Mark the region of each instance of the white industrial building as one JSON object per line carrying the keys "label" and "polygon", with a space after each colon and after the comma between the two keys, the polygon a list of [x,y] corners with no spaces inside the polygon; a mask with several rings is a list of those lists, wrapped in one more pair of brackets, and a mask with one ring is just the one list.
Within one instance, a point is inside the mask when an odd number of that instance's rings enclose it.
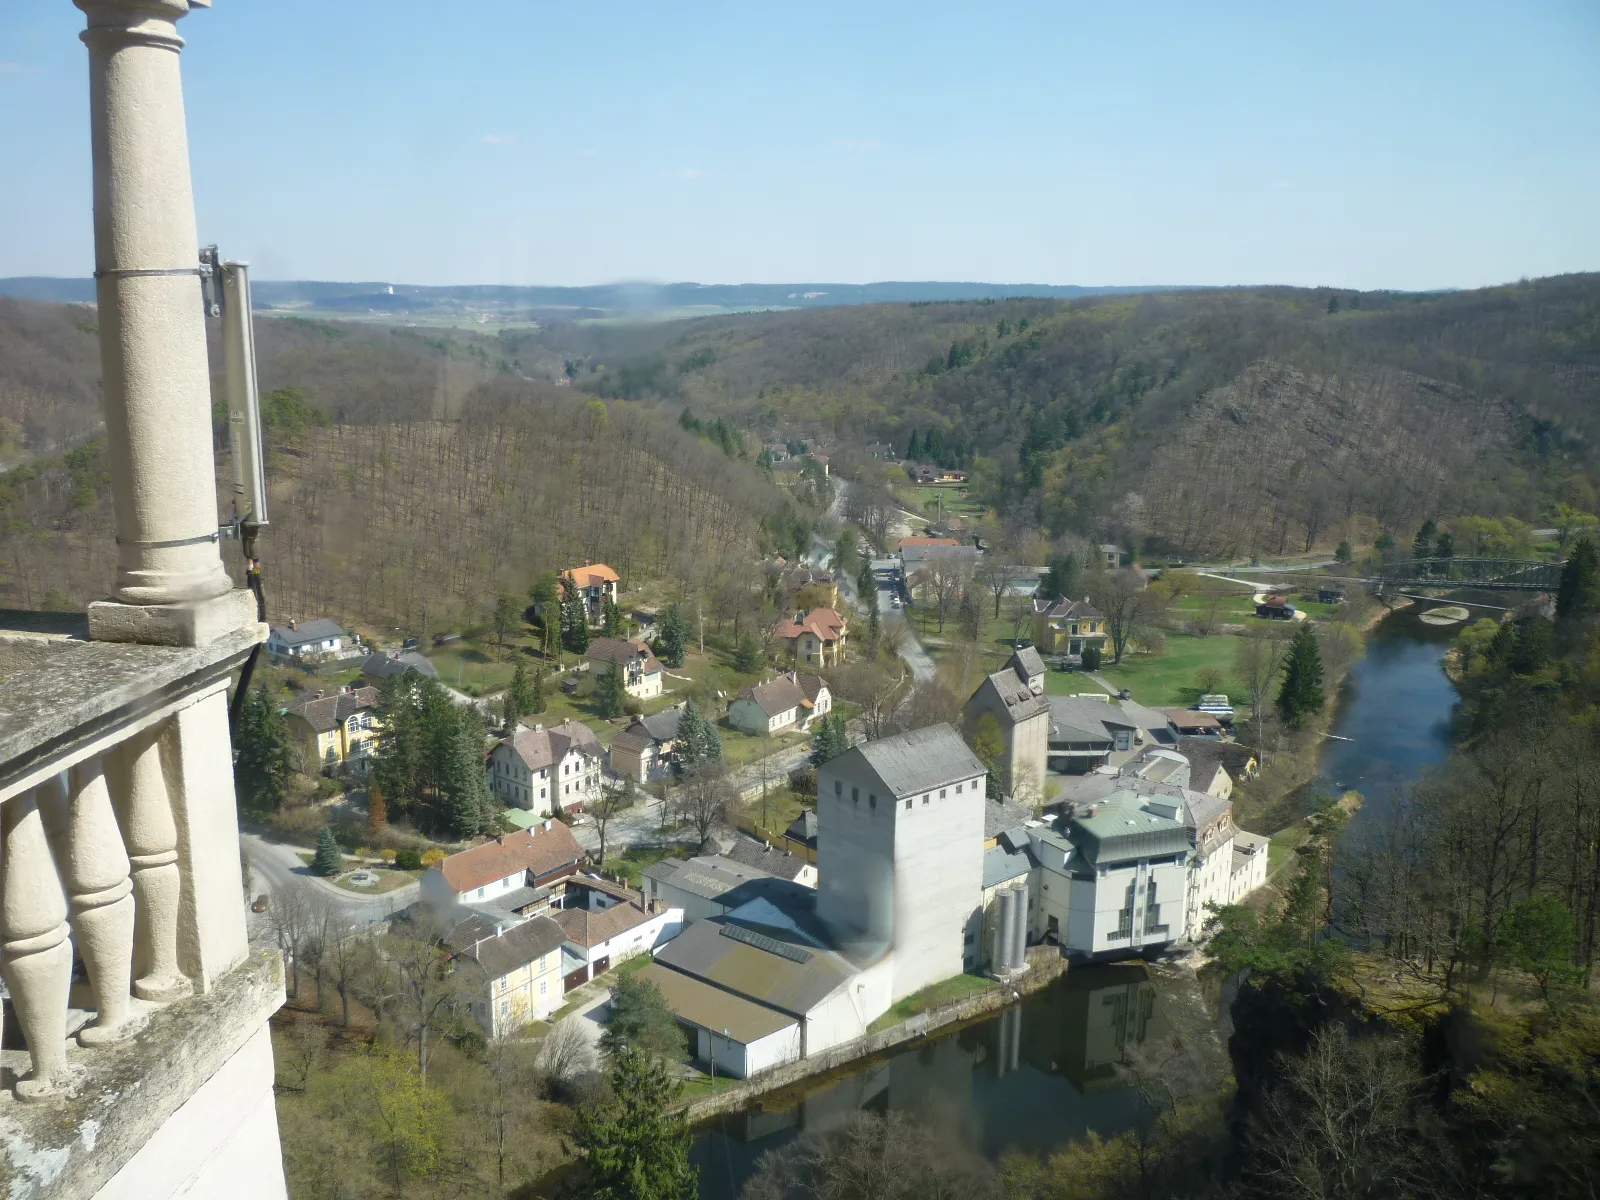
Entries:
{"label": "white industrial building", "polygon": [[840,945],[872,957],[893,954],[892,1002],[930,984],[979,966],[986,768],[950,725],[938,725],[855,747],[822,765],[818,772],[819,877],[817,915]]}

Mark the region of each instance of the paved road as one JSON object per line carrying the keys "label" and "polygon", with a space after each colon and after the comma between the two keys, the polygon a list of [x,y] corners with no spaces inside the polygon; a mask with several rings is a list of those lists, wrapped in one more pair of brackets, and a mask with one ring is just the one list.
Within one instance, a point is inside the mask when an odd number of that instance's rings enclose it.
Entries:
{"label": "paved road", "polygon": [[890,590],[879,587],[877,595],[879,609],[885,628],[893,628],[898,635],[897,652],[909,664],[915,683],[930,683],[935,678],[935,664],[918,640],[910,623],[906,618],[904,609],[893,605]]}
{"label": "paved road", "polygon": [[[365,896],[342,889],[312,874],[298,856],[298,848],[267,840],[254,834],[246,833],[241,836],[251,863],[251,896],[265,893],[270,897],[280,895],[295,886],[308,886],[327,898],[357,924],[370,925],[413,902],[419,893],[419,884],[413,883],[383,895]],[[271,940],[269,915],[251,913],[248,918],[252,937],[267,935]]]}

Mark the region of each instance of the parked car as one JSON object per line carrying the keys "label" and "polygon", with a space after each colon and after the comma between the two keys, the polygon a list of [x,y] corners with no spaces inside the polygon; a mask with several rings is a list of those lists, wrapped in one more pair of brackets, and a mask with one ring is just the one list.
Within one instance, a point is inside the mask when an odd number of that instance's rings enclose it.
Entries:
{"label": "parked car", "polygon": [[251,906],[252,913],[261,913],[267,910],[269,902],[269,898],[267,894],[259,894],[255,899]]}
{"label": "parked car", "polygon": [[421,638],[412,636],[405,638],[402,643],[402,650],[408,650],[419,649],[421,642]]}

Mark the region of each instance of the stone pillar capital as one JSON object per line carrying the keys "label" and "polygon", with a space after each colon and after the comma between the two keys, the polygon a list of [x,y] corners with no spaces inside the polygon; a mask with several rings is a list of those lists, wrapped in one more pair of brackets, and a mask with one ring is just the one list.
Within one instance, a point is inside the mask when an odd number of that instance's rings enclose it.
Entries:
{"label": "stone pillar capital", "polygon": [[175,22],[187,15],[193,5],[187,0],[74,0],[75,5],[86,14],[88,27],[79,37],[93,49],[109,50],[132,45],[146,45],[181,52],[185,41],[176,33]]}

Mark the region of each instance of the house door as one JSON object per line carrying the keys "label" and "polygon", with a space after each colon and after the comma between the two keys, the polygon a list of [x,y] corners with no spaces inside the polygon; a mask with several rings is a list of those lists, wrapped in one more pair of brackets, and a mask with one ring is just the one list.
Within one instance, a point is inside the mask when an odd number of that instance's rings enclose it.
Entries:
{"label": "house door", "polygon": [[1069,642],[1069,654],[1080,654],[1082,649],[1082,643],[1081,639],[1071,639]]}
{"label": "house door", "polygon": [[603,956],[593,961],[592,977],[597,977],[606,972],[609,968],[609,956]]}
{"label": "house door", "polygon": [[563,978],[563,993],[568,992],[582,985],[588,981],[588,966],[583,966]]}

